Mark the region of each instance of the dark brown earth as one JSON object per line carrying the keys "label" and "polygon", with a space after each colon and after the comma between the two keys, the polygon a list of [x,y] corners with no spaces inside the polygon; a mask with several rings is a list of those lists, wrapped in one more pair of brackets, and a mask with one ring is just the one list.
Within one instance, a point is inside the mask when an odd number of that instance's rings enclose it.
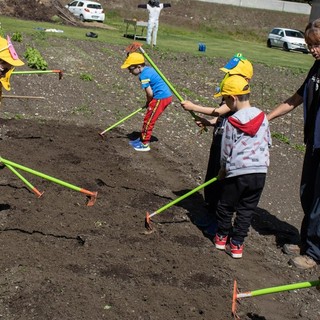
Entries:
{"label": "dark brown earth", "polygon": [[[2,168],[0,180],[0,242],[1,246],[0,279],[0,319],[19,320],[158,319],[209,319],[222,320],[231,319],[231,301],[234,278],[241,292],[285,284],[319,279],[319,266],[310,271],[300,271],[289,266],[288,257],[281,252],[282,243],[296,240],[302,217],[298,190],[303,154],[299,149],[302,143],[302,113],[299,107],[293,115],[274,121],[271,125],[272,133],[284,133],[291,140],[289,145],[274,138],[271,153],[271,163],[266,185],[248,237],[243,260],[234,260],[226,254],[213,249],[212,241],[193,223],[206,213],[201,191],[154,217],[154,233],[147,234],[144,225],[146,211],[153,212],[202,183],[204,179],[212,132],[197,135],[198,130],[189,114],[183,111],[176,99],[157,122],[150,153],[136,153],[128,144],[129,139],[136,135],[142,123],[143,112],[109,132],[102,138],[97,134],[144,104],[144,97],[137,80],[119,68],[125,57],[124,48],[88,39],[78,40],[63,40],[48,36],[49,46],[43,46],[40,51],[49,64],[49,69],[64,69],[64,76],[60,81],[57,75],[12,75],[12,90],[2,95],[38,96],[46,99],[21,99],[3,98],[0,117],[1,125],[0,153],[2,157],[91,191],[98,191],[98,199],[93,207],[85,206],[86,195],[21,171],[24,176],[44,194],[40,199],[29,191],[21,180],[6,168]],[[315,288],[311,288],[252,298],[243,299],[239,308],[240,319],[271,320],[303,319],[308,320],[320,319],[319,293]],[[184,55],[178,57],[184,61],[183,68],[176,63],[176,56],[167,55],[163,60],[161,50],[150,53],[158,66],[176,86],[201,97],[210,105],[216,105],[211,93],[221,77],[219,69],[226,60]],[[304,76],[282,68],[270,68],[255,63],[252,102],[267,112],[291,93],[303,80]],[[24,52],[27,40],[15,45],[18,53]],[[80,80],[80,73],[93,75],[93,81]],[[189,72],[196,63],[200,72]],[[29,70],[25,65],[18,70]]]}

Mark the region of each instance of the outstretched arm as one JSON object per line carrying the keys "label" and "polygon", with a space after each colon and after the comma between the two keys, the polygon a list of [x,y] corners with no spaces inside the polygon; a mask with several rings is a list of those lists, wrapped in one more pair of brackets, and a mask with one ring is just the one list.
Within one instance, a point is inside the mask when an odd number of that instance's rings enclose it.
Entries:
{"label": "outstretched arm", "polygon": [[267,119],[270,120],[272,120],[276,118],[284,115],[290,112],[295,108],[300,105],[303,101],[303,97],[302,97],[297,93],[294,94],[294,95],[289,98],[279,105],[267,115]]}
{"label": "outstretched arm", "polygon": [[138,7],[139,8],[147,9],[147,5],[145,4],[139,4]]}
{"label": "outstretched arm", "polygon": [[220,106],[217,108],[208,107],[204,107],[200,105],[197,105],[187,100],[181,102],[182,107],[186,110],[198,112],[207,115],[209,115],[217,117],[225,114],[229,112],[231,111],[225,103]]}
{"label": "outstretched arm", "polygon": [[171,7],[171,4],[169,3],[164,3],[163,6],[163,8]]}

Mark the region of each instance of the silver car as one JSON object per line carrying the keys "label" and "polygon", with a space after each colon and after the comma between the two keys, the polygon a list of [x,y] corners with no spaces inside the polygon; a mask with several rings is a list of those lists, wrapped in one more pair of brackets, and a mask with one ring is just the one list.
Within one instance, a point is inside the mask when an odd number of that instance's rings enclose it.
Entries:
{"label": "silver car", "polygon": [[272,47],[279,47],[286,51],[290,51],[291,50],[295,51],[299,51],[307,54],[309,52],[305,41],[303,32],[300,31],[295,29],[281,28],[275,28],[269,33],[267,43],[267,47],[271,48]]}

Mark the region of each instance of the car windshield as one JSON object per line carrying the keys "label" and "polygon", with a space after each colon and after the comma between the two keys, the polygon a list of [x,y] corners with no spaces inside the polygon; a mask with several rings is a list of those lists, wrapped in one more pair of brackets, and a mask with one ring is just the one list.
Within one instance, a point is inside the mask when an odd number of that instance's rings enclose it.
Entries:
{"label": "car windshield", "polygon": [[286,35],[286,36],[290,37],[299,38],[304,38],[304,36],[301,32],[292,30],[287,30],[285,31]]}

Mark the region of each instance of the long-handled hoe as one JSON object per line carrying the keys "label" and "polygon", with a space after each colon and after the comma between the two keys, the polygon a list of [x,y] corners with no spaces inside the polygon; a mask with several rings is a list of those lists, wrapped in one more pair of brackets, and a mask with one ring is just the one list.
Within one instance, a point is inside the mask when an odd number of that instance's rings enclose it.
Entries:
{"label": "long-handled hoe", "polygon": [[146,213],[145,224],[145,228],[149,230],[152,230],[153,228],[151,224],[151,218],[156,215],[162,212],[179,202],[186,198],[205,187],[214,182],[218,180],[218,176],[216,177],[215,177],[202,184],[190,191],[185,194],[174,200],[150,214],[149,212]]}
{"label": "long-handled hoe", "polygon": [[44,192],[41,192],[36,188],[25,178],[16,170],[10,165],[9,164],[5,164],[5,166],[26,184],[32,192],[34,192],[37,197],[40,198]]}
{"label": "long-handled hoe", "polygon": [[61,80],[63,75],[63,71],[61,70],[55,69],[57,70],[40,70],[22,71],[13,71],[12,74],[13,75],[33,74],[43,74],[54,73],[58,73],[59,77],[59,80]]}
{"label": "long-handled hoe", "polygon": [[240,319],[236,312],[237,306],[237,301],[242,298],[244,298],[258,296],[286,291],[308,288],[316,286],[319,291],[320,287],[320,277],[319,280],[303,282],[279,286],[267,288],[241,293],[238,292],[237,283],[236,279],[235,281],[234,279],[233,297],[232,302],[232,314],[235,320],[236,319]]}
{"label": "long-handled hoe", "polygon": [[[76,186],[61,180],[45,174],[40,172],[24,166],[11,161],[0,157],[0,162],[4,163],[7,166],[19,169],[27,172],[45,179],[73,190],[83,193],[87,196],[87,200],[86,205],[89,206],[93,206],[96,201],[98,192],[92,192],[82,188]],[[30,186],[32,186],[31,183]]]}
{"label": "long-handled hoe", "polygon": [[[126,48],[127,53],[128,52],[134,52],[138,50],[143,54],[146,59],[150,64],[156,71],[163,80],[178,99],[181,103],[184,100],[180,94],[178,93],[174,87],[165,76],[159,69],[142,47],[142,44],[138,42],[134,42]],[[199,118],[193,111],[189,111],[189,112],[195,120],[198,120]],[[207,128],[202,128],[207,132]]]}
{"label": "long-handled hoe", "polygon": [[98,134],[103,137],[104,134],[120,124],[130,118],[144,109],[145,109],[145,107],[141,107],[125,117],[106,129],[100,133]]}

